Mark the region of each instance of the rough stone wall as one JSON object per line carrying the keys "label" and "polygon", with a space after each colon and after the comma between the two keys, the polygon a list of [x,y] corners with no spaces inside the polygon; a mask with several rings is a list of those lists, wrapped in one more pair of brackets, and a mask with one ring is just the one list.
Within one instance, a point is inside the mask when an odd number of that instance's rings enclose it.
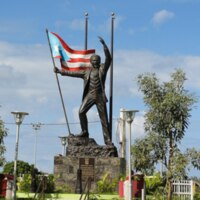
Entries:
{"label": "rough stone wall", "polygon": [[[77,171],[79,168],[79,157],[65,156],[55,156],[54,159],[54,169],[55,181],[56,189],[64,188],[66,187],[71,188],[72,192],[74,192],[76,188],[77,180]],[[109,173],[112,178],[118,178],[121,174],[125,174],[126,169],[125,164],[125,160],[124,158],[112,157],[104,157],[106,158],[100,157],[93,157],[95,162],[94,163],[94,180],[92,183],[91,187],[91,191],[93,191],[96,189],[96,185],[97,181],[101,180],[103,176],[107,173]],[[82,188],[84,188],[85,184],[85,180],[82,183]]]}

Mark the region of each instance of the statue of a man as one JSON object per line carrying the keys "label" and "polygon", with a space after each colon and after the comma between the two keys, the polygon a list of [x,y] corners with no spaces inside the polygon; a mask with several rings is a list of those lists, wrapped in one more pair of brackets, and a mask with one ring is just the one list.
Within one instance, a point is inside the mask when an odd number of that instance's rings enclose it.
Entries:
{"label": "statue of a man", "polygon": [[63,76],[68,76],[82,78],[84,81],[84,88],[82,100],[82,103],[79,110],[79,115],[81,127],[82,130],[80,134],[76,136],[83,137],[89,137],[87,116],[86,114],[93,105],[96,105],[98,111],[102,126],[103,131],[104,141],[106,145],[110,145],[112,144],[111,139],[111,135],[108,120],[107,109],[106,104],[107,100],[105,92],[105,83],[107,72],[110,66],[112,60],[111,55],[107,46],[104,41],[100,36],[99,38],[101,43],[102,43],[105,55],[105,63],[101,64],[101,60],[100,56],[95,54],[91,56],[90,61],[92,67],[84,70],[76,71],[67,71],[59,70],[59,69],[55,67],[54,71],[55,73],[59,73]]}

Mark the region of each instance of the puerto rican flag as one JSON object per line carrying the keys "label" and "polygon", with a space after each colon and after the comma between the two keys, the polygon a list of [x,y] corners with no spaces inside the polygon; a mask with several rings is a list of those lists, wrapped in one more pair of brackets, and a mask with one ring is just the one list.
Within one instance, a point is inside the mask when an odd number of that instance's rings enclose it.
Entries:
{"label": "puerto rican flag", "polygon": [[69,47],[60,36],[53,32],[49,32],[48,30],[48,34],[51,47],[53,56],[55,58],[59,58],[61,62],[61,67],[63,70],[67,70],[74,71],[86,69],[86,68],[91,67],[90,60],[91,55],[95,54],[95,50],[94,49],[86,50],[74,50]]}

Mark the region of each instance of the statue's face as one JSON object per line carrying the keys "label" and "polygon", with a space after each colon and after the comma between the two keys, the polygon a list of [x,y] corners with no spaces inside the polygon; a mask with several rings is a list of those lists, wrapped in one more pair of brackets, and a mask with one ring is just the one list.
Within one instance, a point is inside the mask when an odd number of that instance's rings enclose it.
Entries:
{"label": "statue's face", "polygon": [[94,56],[91,56],[90,61],[93,67],[95,68],[99,68],[100,67],[100,63],[101,61],[100,56],[96,55],[92,55]]}

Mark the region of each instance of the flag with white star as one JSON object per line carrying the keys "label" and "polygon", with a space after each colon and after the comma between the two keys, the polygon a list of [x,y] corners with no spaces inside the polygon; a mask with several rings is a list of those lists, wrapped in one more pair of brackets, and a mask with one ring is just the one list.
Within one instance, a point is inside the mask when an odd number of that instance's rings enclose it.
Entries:
{"label": "flag with white star", "polygon": [[87,68],[91,66],[90,62],[90,58],[95,52],[95,50],[94,49],[86,50],[76,50],[72,49],[66,44],[62,38],[55,33],[51,32],[48,32],[49,38],[53,56],[55,58],[59,58],[61,62],[61,65],[62,69],[67,70],[75,71],[76,70],[81,70]]}

